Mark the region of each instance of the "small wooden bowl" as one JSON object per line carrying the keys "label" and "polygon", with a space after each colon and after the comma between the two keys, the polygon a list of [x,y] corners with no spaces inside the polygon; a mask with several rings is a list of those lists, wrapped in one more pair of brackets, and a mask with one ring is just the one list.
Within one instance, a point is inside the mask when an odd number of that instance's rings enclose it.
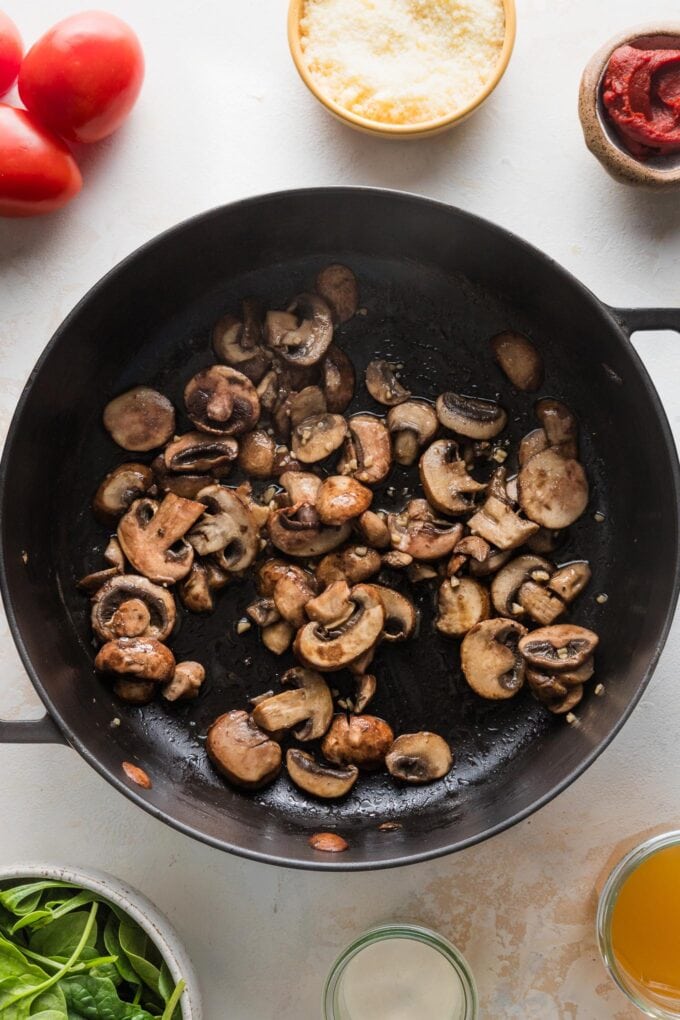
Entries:
{"label": "small wooden bowl", "polygon": [[680,188],[680,153],[655,156],[643,161],[637,159],[627,150],[606,113],[602,98],[602,80],[611,55],[619,46],[646,38],[652,38],[657,48],[680,48],[680,22],[657,22],[632,28],[611,39],[595,53],[585,68],[581,81],[579,96],[579,115],[586,145],[612,177],[622,183],[654,189],[667,189]]}
{"label": "small wooden bowl", "polygon": [[497,86],[506,71],[514,46],[516,31],[516,13],[515,0],[502,0],[505,14],[505,32],[503,46],[493,75],[477,96],[470,102],[456,111],[430,121],[408,124],[383,123],[354,114],[323,94],[312,77],[305,61],[300,39],[300,22],[305,0],[290,0],[288,15],[288,39],[291,54],[297,70],[304,83],[315,97],[331,114],[344,123],[356,129],[372,135],[390,138],[407,138],[428,137],[444,131],[463,121],[481,106]]}

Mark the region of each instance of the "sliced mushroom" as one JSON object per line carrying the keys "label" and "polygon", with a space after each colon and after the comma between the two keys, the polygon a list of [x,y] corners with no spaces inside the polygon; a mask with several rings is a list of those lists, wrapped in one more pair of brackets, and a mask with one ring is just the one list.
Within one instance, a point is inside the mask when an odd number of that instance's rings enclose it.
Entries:
{"label": "sliced mushroom", "polygon": [[280,391],[280,383],[278,373],[274,370],[270,370],[265,374],[256,387],[257,394],[260,401],[261,409],[271,414],[273,411],[279,397]]}
{"label": "sliced mushroom", "polygon": [[349,663],[347,667],[348,671],[356,677],[364,675],[370,667],[375,655],[376,645],[366,651],[356,659]]}
{"label": "sliced mushroom", "polygon": [[410,399],[391,408],[387,416],[387,425],[392,437],[394,460],[405,467],[415,463],[420,449],[434,437],[439,424],[434,408],[424,400]]}
{"label": "sliced mushroom", "polygon": [[371,396],[379,403],[389,406],[397,405],[407,400],[411,394],[400,382],[395,373],[396,366],[386,360],[373,360],[367,365],[365,377],[366,386]]}
{"label": "sliced mushroom", "polygon": [[206,509],[203,504],[168,493],[160,504],[154,500],[144,499],[135,501],[119,523],[117,532],[119,541],[125,555],[135,571],[160,584],[172,584],[189,574],[193,560],[193,547],[183,538]]}
{"label": "sliced mushroom", "polygon": [[106,405],[103,414],[103,424],[115,442],[125,450],[137,452],[145,452],[164,445],[173,435],[175,427],[175,411],[169,400],[159,392],[146,386],[137,386],[115,398]]}
{"label": "sliced mushroom", "polygon": [[407,576],[410,583],[415,584],[435,579],[439,576],[437,570],[426,564],[413,561],[407,568]]}
{"label": "sliced mushroom", "polygon": [[390,435],[383,420],[374,415],[365,413],[352,416],[348,422],[350,436],[346,441],[341,460],[337,464],[338,473],[351,475],[357,480],[366,484],[378,484],[386,478],[390,470],[392,457],[391,452]]}
{"label": "sliced mushroom", "polygon": [[215,365],[201,371],[190,380],[185,387],[184,396],[187,413],[194,425],[202,432],[220,435],[235,435],[248,431],[256,425],[260,415],[259,397],[252,383],[243,373],[224,365]]}
{"label": "sliced mushroom", "polygon": [[245,789],[258,789],[275,779],[281,767],[282,753],[279,745],[256,726],[247,712],[235,710],[218,717],[208,730],[206,745],[207,754],[216,769],[232,783]]}
{"label": "sliced mushroom", "polygon": [[558,675],[547,675],[535,671],[527,670],[527,681],[530,689],[535,698],[554,714],[565,714],[582,701],[584,689],[582,683],[571,686],[563,684]]}
{"label": "sliced mushroom", "polygon": [[265,430],[256,430],[248,433],[241,439],[238,458],[239,466],[244,473],[251,477],[259,479],[271,478],[274,473],[274,466],[276,458],[276,444],[271,436]]}
{"label": "sliced mushroom", "polygon": [[259,382],[266,372],[270,363],[269,355],[262,345],[263,337],[263,327],[258,303],[247,299],[243,303],[242,320],[230,315],[223,316],[215,325],[212,336],[213,347],[219,360],[240,371],[255,383]]}
{"label": "sliced mushroom", "polygon": [[336,714],[328,731],[321,744],[322,753],[330,762],[340,765],[353,764],[364,770],[375,770],[384,763],[385,757],[394,741],[394,735],[390,726],[381,718],[370,715],[351,715],[348,720],[346,715]]}
{"label": "sliced mushroom", "polygon": [[321,560],[316,568],[315,573],[318,581],[323,585],[327,585],[339,580],[346,580],[350,585],[364,581],[376,574],[381,568],[381,559],[377,551],[366,546],[349,546],[340,552],[330,553]]}
{"label": "sliced mushroom", "polygon": [[239,447],[237,441],[230,437],[211,436],[201,432],[190,432],[169,443],[164,452],[164,462],[167,470],[177,472],[209,472],[224,468],[236,459]]}
{"label": "sliced mushroom", "polygon": [[115,681],[113,685],[113,691],[116,696],[122,700],[132,704],[140,706],[148,704],[153,700],[157,687],[155,682],[142,680],[138,681],[121,678]]}
{"label": "sliced mushroom", "polygon": [[211,485],[197,495],[205,510],[203,517],[188,534],[188,540],[199,555],[204,556],[221,551],[223,564],[229,571],[238,571],[246,569],[252,563],[259,551],[259,531],[248,508],[235,491],[220,485]]}
{"label": "sliced mushroom", "polygon": [[517,594],[517,601],[524,611],[534,620],[542,626],[550,625],[563,614],[566,608],[563,601],[544,586],[533,581],[528,581],[521,586]]}
{"label": "sliced mushroom", "polygon": [[384,621],[381,635],[381,639],[389,642],[397,642],[407,640],[415,633],[418,623],[418,614],[413,604],[408,598],[396,591],[383,585],[375,584],[364,584],[363,588],[368,590],[382,602],[384,613]]}
{"label": "sliced mushroom", "polygon": [[454,587],[449,577],[443,581],[438,591],[438,615],[436,619],[436,627],[443,634],[453,637],[460,637],[472,629],[475,625],[488,618],[490,614],[490,603],[488,590],[477,581],[469,577],[464,577],[459,579],[454,579],[458,582]]}
{"label": "sliced mushroom", "polygon": [[592,573],[590,566],[586,561],[575,561],[560,568],[553,574],[547,586],[565,602],[569,604],[575,599],[586,586],[591,579]]}
{"label": "sliced mushroom", "polygon": [[512,331],[508,331],[499,334],[492,338],[491,343],[494,356],[501,369],[509,380],[519,391],[534,391],[540,388],[544,375],[543,360],[535,346],[526,336]]}
{"label": "sliced mushroom", "polygon": [[262,641],[266,648],[274,654],[279,655],[283,654],[291,646],[295,634],[295,630],[290,623],[284,620],[280,620],[264,627],[261,632]]}
{"label": "sliced mushroom", "polygon": [[396,550],[411,555],[414,559],[426,561],[436,560],[449,554],[463,536],[463,525],[436,519],[426,500],[412,500],[401,514],[392,514],[388,516],[388,523],[392,545]]}
{"label": "sliced mushroom", "polygon": [[246,612],[250,619],[263,629],[280,621],[281,617],[273,598],[265,597],[260,597],[247,607]]}
{"label": "sliced mushroom", "polygon": [[277,583],[280,578],[287,575],[291,569],[291,564],[283,560],[272,557],[264,561],[259,567],[257,571],[257,585],[259,593],[266,597],[272,598]]}
{"label": "sliced mushroom", "polygon": [[518,457],[520,468],[526,464],[533,456],[546,450],[550,444],[544,429],[540,428],[533,430],[523,437],[519,446]]}
{"label": "sliced mushroom", "polygon": [[543,398],[536,403],[535,410],[536,415],[546,435],[549,447],[557,447],[564,458],[573,459],[578,458],[578,423],[572,411],[563,402],[550,398]]}
{"label": "sliced mushroom", "polygon": [[433,442],[421,457],[419,465],[420,477],[428,502],[438,511],[453,515],[467,513],[474,507],[474,496],[486,490],[486,485],[475,480],[468,473],[468,468],[464,460],[460,459],[456,441],[443,439]]}
{"label": "sliced mushroom", "polygon": [[469,438],[483,440],[491,439],[500,433],[507,423],[507,413],[500,405],[493,401],[481,398],[461,395],[453,392],[446,392],[438,397],[436,403],[436,411],[438,419],[443,426],[458,434]]}
{"label": "sliced mushroom", "polygon": [[303,471],[287,471],[281,474],[279,481],[286,493],[290,504],[304,503],[315,505],[318,493],[322,483],[322,479],[318,475]]}
{"label": "sliced mushroom", "polygon": [[281,679],[281,684],[294,688],[259,702],[253,710],[252,716],[255,724],[269,733],[292,729],[295,737],[302,742],[320,738],[329,728],[333,714],[333,703],[330,691],[324,679],[313,670],[296,667],[287,671]]}
{"label": "sliced mushroom", "polygon": [[177,496],[188,499],[195,499],[199,491],[209,485],[214,483],[216,474],[221,475],[228,472],[230,465],[225,468],[218,468],[214,475],[206,473],[199,474],[187,473],[176,474],[167,470],[163,455],[158,455],[151,464],[158,489],[163,493],[173,492]]}
{"label": "sliced mushroom", "polygon": [[472,559],[468,561],[469,570],[472,576],[477,577],[486,577],[495,573],[499,570],[509,561],[513,554],[513,550],[500,550],[492,548],[487,558],[482,562]]}
{"label": "sliced mushroom", "polygon": [[563,457],[555,447],[534,455],[521,469],[518,478],[519,502],[526,515],[537,524],[549,529],[561,529],[570,525],[585,511],[589,497],[588,481],[582,466],[578,461]]}
{"label": "sliced mushroom", "polygon": [[333,339],[333,326],[330,308],[322,298],[315,294],[305,293],[296,297],[287,310],[290,319],[274,318],[277,313],[267,313],[267,342],[287,361],[295,365],[308,366],[316,364],[324,357]]}
{"label": "sliced mushroom", "polygon": [[299,567],[291,566],[290,570],[277,581],[274,589],[273,598],[276,609],[281,617],[297,629],[308,621],[304,611],[307,604],[317,594],[317,585],[313,574]]}
{"label": "sliced mushroom", "polygon": [[200,663],[192,661],[184,661],[176,664],[174,675],[170,683],[165,686],[162,693],[164,698],[169,701],[186,700],[192,700],[196,698],[205,679],[205,669]]}
{"label": "sliced mushroom", "polygon": [[358,714],[364,711],[367,706],[374,696],[377,688],[377,680],[374,674],[363,673],[356,676],[355,682],[354,711]]}
{"label": "sliced mushroom", "polygon": [[100,648],[94,663],[96,669],[102,673],[133,677],[146,681],[167,682],[172,678],[175,668],[175,660],[171,651],[157,639],[146,637],[120,637],[106,643]]}
{"label": "sliced mushroom", "polygon": [[385,758],[385,764],[389,773],[396,778],[408,783],[417,784],[427,783],[443,777],[451,770],[453,759],[450,747],[443,738],[433,732],[423,731],[421,732],[401,735],[395,740]]}
{"label": "sliced mushroom", "polygon": [[489,556],[491,552],[491,548],[488,542],[479,536],[475,535],[468,535],[456,544],[454,549],[454,553],[470,557],[480,563],[483,563]]}
{"label": "sliced mushroom", "polygon": [[525,668],[524,660],[517,647],[519,640],[528,632],[518,621],[500,618],[480,622],[467,633],[461,644],[461,666],[466,680],[475,693],[484,698],[495,700],[513,697],[523,685]]}
{"label": "sliced mushroom", "polygon": [[110,580],[121,574],[121,569],[117,567],[111,566],[88,574],[79,579],[77,583],[78,588],[91,595],[97,592]]}
{"label": "sliced mushroom", "polygon": [[557,681],[566,688],[577,686],[581,686],[591,680],[594,674],[594,659],[592,655],[580,666],[570,669],[562,671],[556,671],[554,667],[549,670],[542,671],[531,667],[527,667],[526,674],[527,680],[540,678]]}
{"label": "sliced mushroom", "polygon": [[294,457],[301,462],[307,464],[322,461],[341,446],[347,434],[347,424],[344,418],[339,415],[327,413],[305,419],[294,428],[292,434],[291,447]]}
{"label": "sliced mushroom", "polygon": [[521,545],[533,534],[538,530],[537,524],[532,521],[522,519],[509,505],[493,496],[489,496],[479,511],[466,522],[473,533],[480,535],[491,544],[502,550],[512,549]]}
{"label": "sliced mushroom", "polygon": [[339,626],[347,622],[354,612],[354,604],[350,598],[350,587],[344,579],[330,583],[321,594],[306,603],[306,613],[309,619],[316,622],[329,629],[335,626]]}
{"label": "sliced mushroom", "polygon": [[323,388],[328,412],[342,414],[351,402],[354,394],[355,382],[355,374],[353,365],[345,352],[334,344],[330,345],[322,365]]}
{"label": "sliced mushroom", "polygon": [[130,637],[149,636],[148,631],[151,619],[149,610],[144,601],[138,598],[132,598],[121,602],[111,617],[109,623],[112,639],[120,637]]}
{"label": "sliced mushroom", "polygon": [[370,547],[379,550],[387,548],[390,544],[390,532],[385,515],[379,514],[367,509],[360,517],[357,523],[359,531]]}
{"label": "sliced mushroom", "polygon": [[322,555],[336,548],[349,537],[351,527],[349,523],[339,526],[325,526],[321,523],[316,508],[307,503],[299,503],[289,507],[285,507],[272,513],[268,525],[270,538],[273,545],[283,553],[296,557],[312,557]]}
{"label": "sliced mushroom", "polygon": [[544,573],[547,581],[554,570],[552,563],[538,556],[526,554],[515,558],[496,573],[491,584],[491,598],[496,612],[502,617],[514,617],[522,614],[523,608],[519,603],[517,596],[520,589],[524,583],[532,579],[532,575],[538,571]]}
{"label": "sliced mushroom", "polygon": [[[173,597],[166,589],[152,583],[146,577],[129,574],[112,578],[97,592],[92,602],[91,621],[94,632],[103,641],[109,641],[121,636],[142,636],[164,641],[169,637],[174,627],[176,619],[176,609]],[[125,634],[119,630],[123,622],[118,614],[123,606],[131,602],[140,603],[146,612],[145,626],[134,634]]]}
{"label": "sliced mushroom", "polygon": [[291,395],[289,403],[290,411],[290,423],[293,428],[308,418],[326,415],[327,407],[325,396],[321,389],[315,385],[310,385]]}
{"label": "sliced mushroom", "polygon": [[286,758],[286,765],[291,780],[301,789],[315,796],[326,799],[335,799],[346,795],[355,784],[359,774],[358,768],[353,765],[332,768],[328,766],[320,765],[312,755],[299,749],[292,748],[287,751]]}
{"label": "sliced mushroom", "polygon": [[570,671],[583,665],[592,655],[599,641],[597,634],[585,628],[571,624],[559,624],[535,630],[523,637],[519,644],[519,651],[529,664],[535,668],[544,671]]}
{"label": "sliced mushroom", "polygon": [[99,486],[93,500],[93,507],[96,517],[107,525],[113,525],[135,500],[143,497],[153,484],[154,478],[152,470],[146,465],[138,463],[124,463],[115,468],[106,475]]}
{"label": "sliced mushroom", "polygon": [[358,284],[355,276],[351,269],[344,265],[335,263],[328,266],[321,270],[317,276],[315,286],[317,291],[325,301],[331,310],[334,322],[343,323],[352,318],[356,313],[358,305]]}
{"label": "sliced mushroom", "polygon": [[251,516],[258,531],[263,528],[268,523],[270,511],[269,507],[261,504],[254,498],[251,483],[247,481],[242,483],[233,490],[237,496],[247,508]]}
{"label": "sliced mushroom", "polygon": [[327,477],[323,482],[316,497],[316,508],[322,523],[329,525],[341,525],[359,516],[369,508],[373,498],[372,491],[353,478],[341,475]]}
{"label": "sliced mushroom", "polygon": [[339,670],[373,647],[382,633],[385,615],[381,600],[365,585],[356,585],[351,591],[350,598],[354,605],[353,613],[343,624],[329,630],[315,622],[310,622],[299,630],[295,640],[294,650],[299,659],[306,665],[324,672]]}
{"label": "sliced mushroom", "polygon": [[407,568],[413,563],[413,558],[410,554],[396,550],[392,550],[383,554],[381,558],[382,565],[390,569],[402,570]]}
{"label": "sliced mushroom", "polygon": [[207,570],[205,564],[195,559],[188,575],[178,585],[181,601],[190,612],[198,613],[211,612],[214,608],[214,600]]}

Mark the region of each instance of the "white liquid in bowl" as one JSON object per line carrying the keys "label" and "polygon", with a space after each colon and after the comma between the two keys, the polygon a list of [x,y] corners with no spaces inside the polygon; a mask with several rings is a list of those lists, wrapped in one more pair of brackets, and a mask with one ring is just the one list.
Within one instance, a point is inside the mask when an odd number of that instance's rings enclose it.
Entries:
{"label": "white liquid in bowl", "polygon": [[465,1016],[465,993],[459,976],[451,963],[435,948],[411,938],[389,938],[367,946],[358,952],[347,964],[341,978],[338,997],[339,1017],[343,1020],[462,1020]]}

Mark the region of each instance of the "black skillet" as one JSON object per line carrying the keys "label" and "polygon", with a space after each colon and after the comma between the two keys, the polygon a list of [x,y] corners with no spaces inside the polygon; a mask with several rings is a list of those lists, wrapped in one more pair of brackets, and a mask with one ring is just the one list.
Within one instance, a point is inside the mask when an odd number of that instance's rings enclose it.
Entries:
{"label": "black skillet", "polygon": [[[208,212],[170,230],[132,254],[90,291],[54,335],[31,376],[11,425],[1,467],[2,590],[15,642],[48,714],[40,722],[0,723],[2,741],[66,741],[117,788],[154,815],[205,842],[264,862],[318,869],[365,869],[411,863],[462,848],[502,830],[544,804],[576,778],[608,744],[633,709],[650,677],[666,638],[678,590],[678,463],[665,413],[629,338],[632,329],[680,328],[680,309],[613,311],[544,255],[511,234],[462,211],[409,195],[364,189],[317,189],[262,196]],[[100,423],[102,407],[114,394],[142,381],[160,388],[180,407],[184,382],[211,361],[209,328],[223,311],[238,309],[241,296],[259,295],[276,308],[310,284],[319,268],[330,261],[347,262],[358,275],[365,314],[338,331],[338,339],[361,371],[368,360],[379,355],[404,363],[404,378],[415,393],[432,397],[447,388],[499,398],[512,412],[508,433],[514,440],[532,426],[532,397],[513,392],[492,361],[487,338],[508,327],[529,333],[542,352],[547,368],[544,392],[566,400],[580,417],[582,453],[592,483],[591,504],[555,557],[561,561],[585,555],[593,565],[593,581],[574,609],[574,619],[600,633],[596,680],[605,685],[602,698],[590,689],[573,726],[551,716],[525,693],[499,706],[472,695],[461,678],[455,643],[433,633],[431,594],[418,595],[423,620],[419,639],[379,650],[379,692],[372,707],[400,732],[432,727],[455,748],[456,765],[446,780],[423,788],[403,788],[381,774],[366,777],[342,804],[309,801],[282,776],[272,787],[251,796],[236,791],[216,776],[205,758],[203,734],[216,715],[273,686],[291,659],[278,660],[261,647],[255,630],[237,637],[234,627],[253,593],[248,583],[228,588],[211,618],[186,617],[173,644],[176,656],[204,661],[210,678],[206,692],[193,704],[127,708],[112,696],[109,683],[94,674],[87,601],[74,587],[76,577],[97,566],[107,533],[89,515],[90,496],[107,468],[129,458],[109,440]],[[340,856],[312,852],[306,838],[320,829],[339,830],[351,847]],[[376,496],[376,506],[401,505],[410,476],[395,473]],[[130,785],[120,768],[123,759],[140,763],[154,780],[149,792]],[[360,384],[353,408],[378,409]],[[389,832],[378,828],[383,821],[400,823]],[[603,591],[610,597],[603,606],[594,597]]]}

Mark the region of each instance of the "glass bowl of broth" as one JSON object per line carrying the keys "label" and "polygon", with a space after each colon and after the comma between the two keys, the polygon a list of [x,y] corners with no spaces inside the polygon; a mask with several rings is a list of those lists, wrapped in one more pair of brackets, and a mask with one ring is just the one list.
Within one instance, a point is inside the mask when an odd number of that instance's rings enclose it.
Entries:
{"label": "glass bowl of broth", "polygon": [[365,932],[349,945],[336,961],[327,980],[323,997],[323,1020],[478,1020],[478,1003],[475,982],[467,962],[455,946],[433,931],[418,925],[395,923],[380,926]]}
{"label": "glass bowl of broth", "polygon": [[615,982],[633,1003],[646,1015],[661,1020],[680,1020],[680,831],[673,831],[652,838],[634,848],[619,862],[609,876],[600,896],[596,919],[598,943],[605,964]]}

